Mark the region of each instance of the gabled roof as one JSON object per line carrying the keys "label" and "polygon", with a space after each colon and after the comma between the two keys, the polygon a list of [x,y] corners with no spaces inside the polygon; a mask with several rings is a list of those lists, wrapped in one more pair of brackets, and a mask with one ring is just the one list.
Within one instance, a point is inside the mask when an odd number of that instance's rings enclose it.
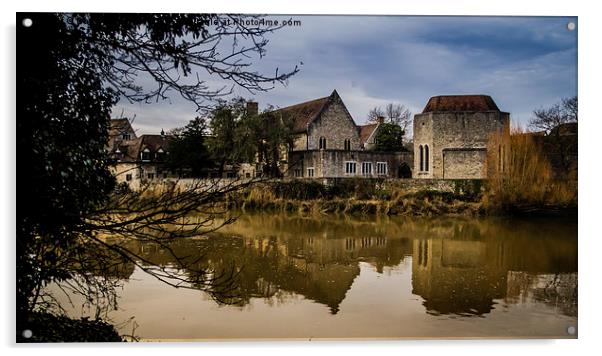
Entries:
{"label": "gabled roof", "polygon": [[485,111],[500,111],[496,104],[490,96],[486,95],[446,95],[440,96],[431,97],[428,102],[422,113],[435,112],[451,112],[466,111],[470,112]]}
{"label": "gabled roof", "polygon": [[168,147],[169,143],[169,136],[165,135],[158,135],[154,134],[152,135],[148,134],[141,136],[140,149],[141,150],[148,148],[153,152],[157,151],[160,147],[161,148],[166,151]]}
{"label": "gabled roof", "polygon": [[298,133],[305,132],[310,124],[316,119],[334,95],[339,95],[334,91],[330,96],[317,99],[286,107],[273,111],[275,113],[290,117],[294,121],[293,128],[293,133]]}
{"label": "gabled roof", "polygon": [[379,124],[375,123],[373,124],[362,125],[358,126],[358,127],[360,138],[360,144],[362,145],[369,140],[369,139],[375,131]]}
{"label": "gabled roof", "polygon": [[[119,143],[119,145],[110,153],[115,154],[118,148],[123,155],[120,159],[121,162],[127,162],[131,163],[140,161],[140,154],[144,149],[148,148],[151,153],[156,153],[161,148],[165,152],[169,151],[169,146],[170,136],[164,135],[141,135],[140,137],[130,140],[126,140]],[[151,155],[151,160],[154,160],[154,155]]]}
{"label": "gabled roof", "polygon": [[109,137],[113,137],[113,136],[122,134],[123,133],[133,132],[130,122],[127,118],[124,118],[120,119],[110,119]]}

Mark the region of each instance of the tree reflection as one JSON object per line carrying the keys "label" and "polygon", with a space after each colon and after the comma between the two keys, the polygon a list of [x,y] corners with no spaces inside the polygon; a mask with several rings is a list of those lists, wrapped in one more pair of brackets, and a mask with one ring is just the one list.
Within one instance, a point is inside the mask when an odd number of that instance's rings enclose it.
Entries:
{"label": "tree reflection", "polygon": [[[382,273],[388,267],[398,266],[407,258],[411,258],[413,293],[422,297],[426,312],[430,314],[453,314],[463,316],[479,316],[490,312],[499,303],[544,303],[569,316],[577,316],[577,240],[573,225],[561,222],[542,225],[531,222],[488,220],[412,219],[373,221],[314,219],[288,216],[244,215],[236,222],[200,239],[183,239],[174,241],[167,246],[151,242],[129,240],[123,246],[142,259],[142,265],[167,270],[190,283],[184,287],[204,289],[204,278],[227,274],[230,285],[226,293],[207,294],[219,304],[244,307],[255,298],[262,298],[270,305],[285,304],[300,296],[325,306],[336,315],[360,271],[359,261],[372,265],[377,273]],[[114,271],[117,278],[127,278],[135,268],[129,264]],[[122,243],[119,238],[108,239],[107,243]]]}

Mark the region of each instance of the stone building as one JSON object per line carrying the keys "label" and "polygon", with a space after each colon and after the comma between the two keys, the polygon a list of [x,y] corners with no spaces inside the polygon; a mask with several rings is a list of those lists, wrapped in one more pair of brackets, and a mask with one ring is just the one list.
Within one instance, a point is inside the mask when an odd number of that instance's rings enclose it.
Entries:
{"label": "stone building", "polygon": [[409,177],[412,158],[412,152],[380,152],[374,151],[375,138],[382,122],[362,126],[356,124],[338,93],[334,90],[330,96],[286,107],[274,112],[290,118],[293,123],[294,143],[286,158],[287,162],[285,176],[291,177],[318,178],[366,177],[398,177],[405,173]]}
{"label": "stone building", "polygon": [[414,165],[413,178],[451,179],[479,179],[486,178],[486,167],[487,143],[491,134],[497,131],[509,128],[509,113],[500,111],[491,97],[486,95],[452,95],[431,97],[421,114],[415,114],[413,124],[414,146]]}
{"label": "stone building", "polygon": [[164,164],[169,153],[169,137],[162,131],[160,135],[142,135],[138,137],[127,119],[116,119],[111,121],[109,133],[109,141],[107,145],[107,149],[114,162],[111,167],[112,172],[116,178],[118,184],[126,182],[131,188],[138,188],[142,184],[157,179],[167,178],[171,177],[170,172],[164,168]]}

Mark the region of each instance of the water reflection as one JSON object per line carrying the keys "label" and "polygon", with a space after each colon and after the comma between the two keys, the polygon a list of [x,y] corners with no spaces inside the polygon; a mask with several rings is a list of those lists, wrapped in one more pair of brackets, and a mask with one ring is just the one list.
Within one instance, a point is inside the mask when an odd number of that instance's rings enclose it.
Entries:
{"label": "water reflection", "polygon": [[[424,312],[434,315],[484,316],[496,308],[497,304],[537,303],[550,306],[560,314],[573,317],[577,316],[577,239],[576,222],[559,220],[533,220],[529,221],[494,219],[475,220],[453,219],[388,219],[380,221],[365,221],[331,217],[318,219],[286,216],[260,215],[246,215],[208,238],[175,242],[170,246],[176,256],[192,261],[182,273],[194,274],[196,270],[233,271],[238,273],[235,289],[224,302],[244,307],[254,298],[264,298],[271,303],[285,304],[298,295],[327,306],[333,315],[340,312],[342,303],[360,272],[360,262],[369,263],[380,274],[388,267],[400,266],[407,257],[411,259],[411,292],[423,299]],[[175,265],[174,256],[155,244],[130,242],[130,248],[150,263],[166,266]],[[130,271],[134,268],[123,268],[119,272]]]}

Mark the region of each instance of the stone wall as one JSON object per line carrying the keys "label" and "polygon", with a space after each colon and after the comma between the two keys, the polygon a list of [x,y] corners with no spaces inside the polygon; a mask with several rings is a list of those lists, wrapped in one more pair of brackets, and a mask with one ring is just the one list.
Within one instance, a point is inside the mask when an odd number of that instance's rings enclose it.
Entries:
{"label": "stone wall", "polygon": [[486,149],[443,149],[443,178],[448,179],[478,179],[486,176],[485,165],[487,158],[487,153]]}
{"label": "stone wall", "polygon": [[347,110],[339,96],[335,96],[332,100],[325,108],[321,114],[310,126],[308,131],[307,150],[315,150],[319,149],[319,141],[320,137],[326,137],[326,150],[344,150],[344,141],[348,138],[351,142],[351,150],[360,150],[360,139],[357,127],[353,119]]}
{"label": "stone wall", "polygon": [[305,133],[301,133],[303,134],[298,134],[294,136],[293,143],[293,151],[298,151],[307,150],[307,134]]}
{"label": "stone wall", "polygon": [[[486,149],[490,135],[496,131],[509,127],[509,114],[497,111],[488,111],[484,112],[432,112],[414,115],[414,178],[485,178],[485,155],[476,152]],[[419,152],[420,146],[429,148],[428,169],[420,170],[420,156]],[[444,162],[444,150],[468,149],[464,152],[448,154],[448,158],[454,162]],[[445,172],[446,168],[453,171]]]}
{"label": "stone wall", "polygon": [[[406,168],[411,169],[412,161],[412,152],[386,152],[364,151],[326,150],[312,150],[314,151],[296,152],[292,152],[289,156],[289,160],[290,168],[287,173],[287,177],[307,178],[311,178],[308,169],[313,168],[313,178],[361,177],[399,177],[403,165],[405,164]],[[346,172],[346,162],[355,162],[356,173],[350,173]],[[371,163],[371,174],[364,173],[362,170],[362,165],[365,161]],[[386,163],[386,171],[384,174],[377,172],[377,166],[379,162]]]}

